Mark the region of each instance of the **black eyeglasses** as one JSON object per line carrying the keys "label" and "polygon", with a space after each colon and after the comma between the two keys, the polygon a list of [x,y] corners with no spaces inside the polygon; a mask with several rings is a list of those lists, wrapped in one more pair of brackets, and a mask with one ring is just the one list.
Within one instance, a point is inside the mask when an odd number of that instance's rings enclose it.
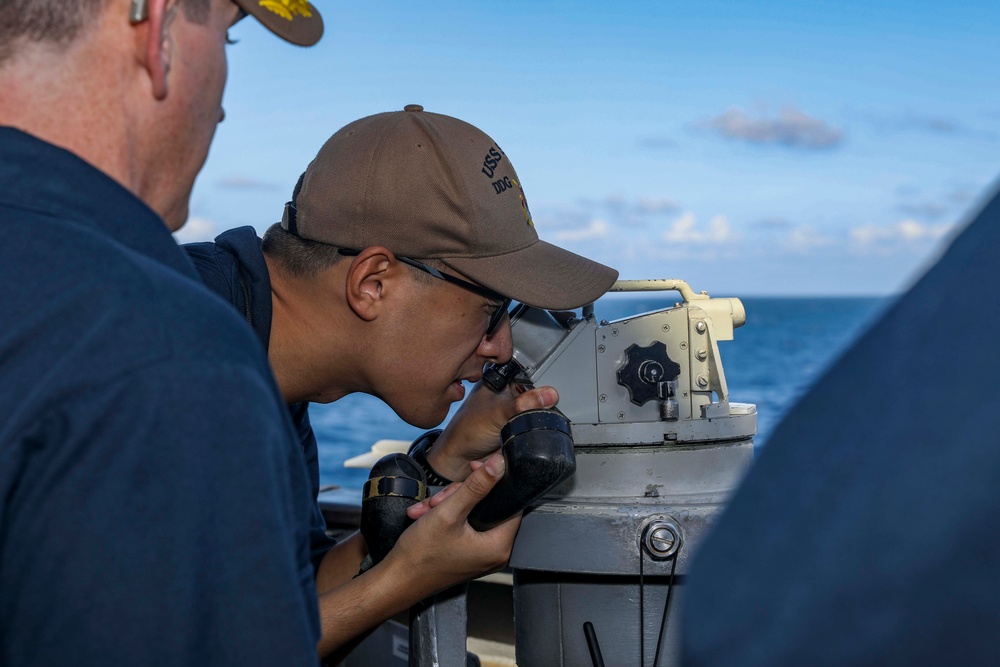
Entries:
{"label": "black eyeglasses", "polygon": [[[489,289],[442,272],[432,267],[412,259],[396,255],[398,260],[408,265],[430,274],[434,277],[456,285],[492,301],[501,301],[496,306],[490,317],[485,336],[492,336],[495,332],[510,306],[512,299]],[[345,248],[338,248],[337,253],[347,256],[358,256],[361,251]]]}

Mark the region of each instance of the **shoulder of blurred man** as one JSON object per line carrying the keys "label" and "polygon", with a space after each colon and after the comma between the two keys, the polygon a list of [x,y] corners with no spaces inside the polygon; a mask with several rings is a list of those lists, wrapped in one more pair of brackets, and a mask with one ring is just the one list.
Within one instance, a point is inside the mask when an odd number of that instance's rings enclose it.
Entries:
{"label": "shoulder of blurred man", "polygon": [[[70,640],[90,665],[115,655],[142,662],[150,636],[171,619],[171,603],[188,598],[192,615],[225,616],[227,621],[204,628],[194,654],[183,633],[166,640],[157,653],[227,663],[236,642],[258,652],[298,650],[305,660],[318,637],[305,537],[307,529],[301,452],[281,444],[293,437],[266,360],[247,329],[207,291],[157,215],[122,187],[75,155],[16,130],[0,127],[0,215],[7,235],[0,249],[0,360],[1,457],[0,492],[4,498],[4,607],[18,612],[1,615],[6,654],[13,659]],[[251,585],[288,618],[266,621],[285,635],[272,649],[222,632],[222,628],[265,629],[261,613],[239,602]],[[47,605],[53,580],[62,581],[69,599],[94,599],[93,615],[81,620],[69,607],[57,614]],[[101,648],[85,638],[93,633],[92,624],[119,624],[120,645]],[[259,534],[245,534],[215,519],[239,512],[253,513]],[[150,554],[166,548],[177,571],[147,570]],[[64,613],[76,616],[63,637],[53,637]],[[116,582],[107,582],[107,563],[121,559]],[[228,569],[227,577],[199,576],[220,567]],[[93,587],[111,586],[114,592],[100,599]],[[298,541],[274,541],[278,534],[296,535]],[[303,585],[288,588],[290,576]]]}
{"label": "shoulder of blurred man", "polygon": [[894,665],[993,664],[997,662],[996,624],[1000,611],[996,586],[1000,549],[1000,497],[994,490],[1000,465],[997,443],[1000,360],[995,337],[1000,313],[994,306],[1000,285],[995,259],[1000,246],[1000,194],[995,193],[936,263],[883,313],[783,418],[716,526],[699,548],[685,593],[683,633],[686,664],[702,666]]}

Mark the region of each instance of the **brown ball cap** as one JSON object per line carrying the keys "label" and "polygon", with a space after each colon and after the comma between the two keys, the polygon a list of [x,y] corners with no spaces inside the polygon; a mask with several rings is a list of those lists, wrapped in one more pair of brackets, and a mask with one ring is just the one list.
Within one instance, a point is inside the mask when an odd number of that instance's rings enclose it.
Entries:
{"label": "brown ball cap", "polygon": [[288,42],[301,46],[312,46],[322,37],[324,29],[322,17],[316,8],[306,0],[233,0],[241,9],[253,17],[275,34]]}
{"label": "brown ball cap", "polygon": [[576,308],[594,301],[614,285],[618,271],[538,239],[521,183],[508,158],[495,141],[475,127],[455,118],[425,111],[418,105],[408,105],[405,110],[366,117],[347,125],[329,139],[306,170],[290,216],[287,208],[283,226],[300,237],[344,248],[361,249],[379,244],[399,255],[417,259],[436,259],[488,288],[530,306],[554,310]]}

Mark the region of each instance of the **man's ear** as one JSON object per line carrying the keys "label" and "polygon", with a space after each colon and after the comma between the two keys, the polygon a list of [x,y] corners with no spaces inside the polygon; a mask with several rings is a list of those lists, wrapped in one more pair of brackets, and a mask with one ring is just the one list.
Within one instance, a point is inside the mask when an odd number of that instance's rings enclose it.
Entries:
{"label": "man's ear", "polygon": [[387,280],[393,267],[399,265],[393,253],[384,247],[370,247],[361,251],[352,261],[347,271],[346,282],[346,299],[348,304],[355,313],[365,321],[372,321],[377,318],[386,294]]}
{"label": "man's ear", "polygon": [[148,7],[148,17],[144,24],[146,32],[143,47],[145,58],[145,65],[151,79],[153,95],[156,100],[166,99],[168,92],[168,82],[172,56],[172,43],[169,32],[179,10],[178,0],[145,0]]}

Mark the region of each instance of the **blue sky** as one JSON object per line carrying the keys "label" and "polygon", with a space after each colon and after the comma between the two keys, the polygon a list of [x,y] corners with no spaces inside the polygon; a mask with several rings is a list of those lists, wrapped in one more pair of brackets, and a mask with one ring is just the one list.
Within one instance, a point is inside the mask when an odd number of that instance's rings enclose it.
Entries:
{"label": "blue sky", "polygon": [[617,267],[625,278],[682,278],[717,295],[886,294],[901,290],[991,189],[1000,171],[1000,5],[984,2],[646,2],[617,3],[524,1],[407,3],[375,1],[351,3],[319,1],[328,29],[322,43],[308,51],[283,44],[250,19],[233,29],[226,116],[196,187],[189,224],[177,237],[201,241],[227,228],[248,224],[262,230],[277,219],[297,177],[329,134],[356,118],[414,103],[475,123],[498,141],[518,169],[540,236]]}

